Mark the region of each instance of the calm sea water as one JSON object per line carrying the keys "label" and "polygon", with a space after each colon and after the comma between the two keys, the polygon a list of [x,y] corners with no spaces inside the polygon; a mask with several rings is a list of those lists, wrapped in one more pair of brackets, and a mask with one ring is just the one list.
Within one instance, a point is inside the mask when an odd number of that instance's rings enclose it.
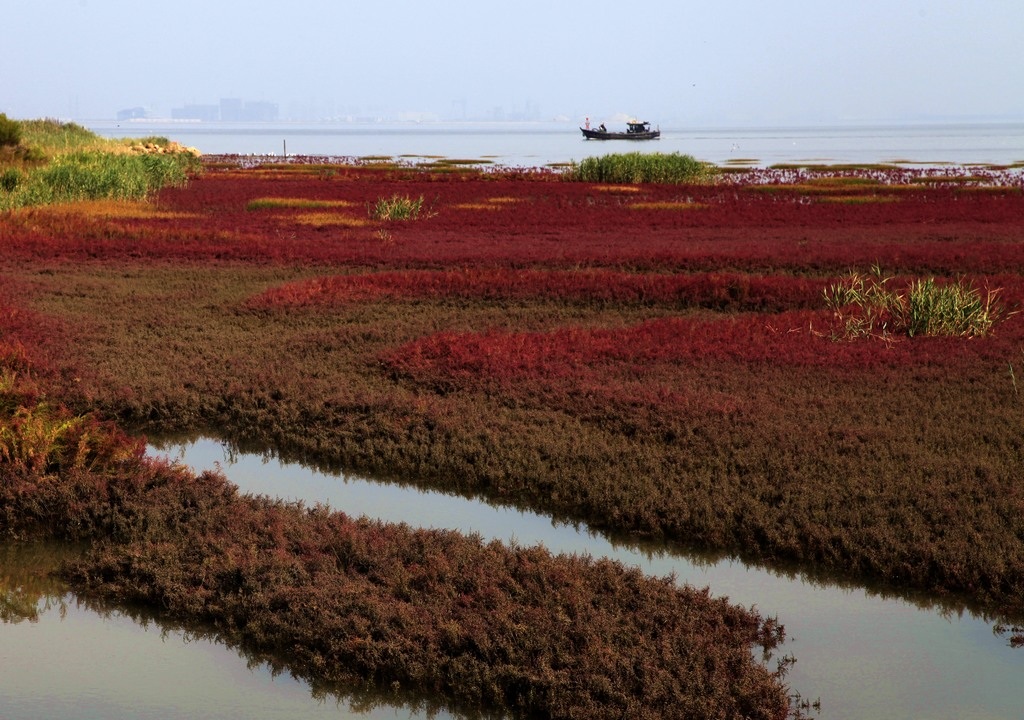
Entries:
{"label": "calm sea water", "polygon": [[652,141],[587,141],[573,123],[301,123],[287,124],[133,121],[88,124],[91,129],[106,137],[141,137],[158,134],[209,154],[316,155],[355,157],[380,156],[415,159],[436,157],[483,161],[511,167],[537,167],[574,161],[615,152],[681,152],[712,163],[766,166],[782,163],[861,163],[898,162],[910,165],[939,163],[964,164],[1008,164],[1024,162],[1024,123],[774,128],[688,128],[662,127],[662,138]]}
{"label": "calm sea water", "polygon": [[[484,538],[543,545],[553,551],[611,557],[658,577],[675,573],[679,581],[711,588],[712,593],[780,618],[790,638],[785,649],[798,659],[787,680],[804,698],[821,698],[821,718],[842,720],[917,719],[944,720],[1011,720],[1024,708],[1024,649],[1012,649],[989,621],[961,607],[940,604],[923,597],[885,595],[868,589],[751,567],[729,559],[687,555],[661,547],[615,542],[581,527],[557,523],[543,516],[442,494],[317,471],[254,454],[237,454],[208,438],[152,452],[170,455],[200,469],[220,466],[243,491],[331,505],[348,513],[423,526],[479,532]],[[283,676],[273,677],[265,665],[248,666],[243,656],[208,639],[194,639],[180,631],[142,625],[117,613],[106,616],[79,604],[68,594],[63,613],[51,608],[35,622],[0,626],[0,718],[80,718],[85,707],[93,717],[116,718],[162,717],[277,718],[427,718],[428,714],[384,705],[364,712],[351,709],[345,697],[316,701],[305,684]]]}

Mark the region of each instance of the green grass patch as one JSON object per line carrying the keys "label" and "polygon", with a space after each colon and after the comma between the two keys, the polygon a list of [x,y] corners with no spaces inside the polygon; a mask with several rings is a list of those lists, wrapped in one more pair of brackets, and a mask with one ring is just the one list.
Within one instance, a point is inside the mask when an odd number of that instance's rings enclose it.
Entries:
{"label": "green grass patch", "polygon": [[661,201],[657,202],[636,202],[629,205],[630,209],[645,210],[673,210],[678,211],[702,209],[709,207],[706,203],[702,203],[682,201]]}
{"label": "green grass patch", "polygon": [[250,211],[269,209],[282,209],[286,208],[305,209],[322,209],[352,207],[353,203],[345,200],[330,200],[303,198],[281,197],[263,197],[250,200],[245,207]]}
{"label": "green grass patch", "polygon": [[654,183],[681,184],[707,182],[715,175],[716,169],[713,165],[697,160],[693,156],[676,153],[669,154],[632,152],[587,158],[578,163],[574,163],[567,175],[570,180],[585,182],[614,183]]}
{"label": "green grass patch", "polygon": [[19,207],[98,199],[141,199],[164,186],[185,184],[189,173],[200,170],[198,155],[162,138],[150,137],[142,141],[105,139],[74,123],[63,123],[53,120],[17,121],[19,143],[15,146],[6,146],[0,157],[0,211]]}
{"label": "green grass patch", "polygon": [[37,148],[49,156],[72,152],[109,149],[113,142],[100,137],[91,131],[75,123],[65,123],[51,119],[18,121],[21,128],[21,144]]}
{"label": "green grass patch", "polygon": [[13,175],[9,169],[5,171],[0,184],[4,188],[0,195],[0,210],[26,206],[99,199],[142,199],[161,187],[185,184],[190,164],[173,155],[142,154],[138,155],[116,154],[93,151],[81,151],[57,157],[46,165]]}
{"label": "green grass patch", "polygon": [[423,195],[416,199],[396,194],[388,198],[380,198],[368,213],[373,219],[390,221],[394,220],[405,221],[419,218],[423,210],[424,200]]}
{"label": "green grass patch", "polygon": [[1005,315],[1005,310],[998,301],[999,290],[988,290],[983,294],[971,284],[962,280],[942,285],[933,278],[913,280],[903,292],[891,288],[891,277],[883,276],[880,268],[876,267],[867,275],[853,271],[839,283],[829,286],[824,292],[826,304],[842,324],[838,338],[906,336],[951,336],[974,337],[987,335],[995,323]]}

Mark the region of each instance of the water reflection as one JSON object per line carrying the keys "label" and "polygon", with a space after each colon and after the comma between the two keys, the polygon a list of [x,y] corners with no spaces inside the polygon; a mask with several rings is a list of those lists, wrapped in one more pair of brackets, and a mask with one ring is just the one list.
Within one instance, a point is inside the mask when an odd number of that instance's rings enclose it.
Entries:
{"label": "water reflection", "polygon": [[639,539],[628,534],[594,530],[574,518],[541,515],[511,500],[498,504],[483,495],[466,496],[436,487],[425,487],[401,478],[368,478],[346,474],[342,469],[305,457],[207,437],[167,437],[151,442],[151,451],[200,469],[220,468],[244,492],[311,504],[321,503],[355,516],[364,515],[386,521],[480,533],[486,538],[543,545],[552,551],[612,557],[621,561],[665,570],[663,574],[679,574],[678,569],[712,572],[716,566],[731,565],[763,572],[782,580],[818,589],[843,589],[886,600],[900,600],[947,617],[962,617],[965,613],[977,615],[992,624],[1002,619],[958,597],[945,596],[845,578],[833,572],[784,563],[764,564],[755,559],[724,552],[692,548],[674,542]]}
{"label": "water reflection", "polygon": [[798,661],[786,679],[803,697],[822,698],[822,717],[873,720],[880,717],[952,719],[1017,717],[1024,702],[1024,653],[1011,647],[1015,622],[1006,622],[1004,628],[956,600],[862,586],[784,569],[765,570],[728,557],[681,554],[671,546],[613,541],[579,526],[509,507],[492,507],[482,502],[394,483],[383,483],[324,472],[277,460],[272,453],[248,454],[210,439],[165,445],[161,452],[202,470],[219,466],[245,492],[325,504],[354,516],[365,515],[392,522],[480,533],[484,538],[543,545],[552,551],[611,557],[657,576],[675,575],[681,582],[710,587],[713,593],[780,618],[790,638],[782,652],[794,654]]}
{"label": "water reflection", "polygon": [[85,717],[125,720],[149,717],[171,720],[194,718],[243,718],[254,720],[277,718],[356,718],[371,720],[406,718],[462,718],[474,720],[485,716],[465,711],[451,711],[432,698],[384,689],[323,684],[292,675],[282,660],[224,642],[211,627],[173,623],[146,608],[119,606],[75,595],[52,572],[82,549],[51,544],[0,544],[0,699],[0,716],[7,720],[70,720]]}
{"label": "water reflection", "polygon": [[[985,617],[954,601],[845,584],[784,569],[764,570],[727,557],[686,555],[669,546],[607,539],[578,526],[508,507],[499,508],[445,494],[314,471],[264,455],[242,454],[211,439],[165,446],[158,454],[170,454],[201,470],[219,465],[244,491],[328,504],[349,513],[426,526],[447,527],[523,544],[541,543],[553,551],[613,557],[657,576],[671,575],[781,619],[790,638],[783,651],[798,658],[787,680],[804,698],[822,698],[822,718],[931,718],[935,720],[1016,718],[1024,702],[1024,651],[1010,647],[1020,640],[1022,623]],[[73,595],[49,572],[76,549],[40,545],[0,546],[0,691],[4,718],[192,718],[448,718],[469,716],[426,699],[319,685],[291,676],[280,661],[226,645],[208,629],[167,624],[147,611],[104,606]]]}
{"label": "water reflection", "polygon": [[38,622],[41,614],[56,609],[62,617],[66,614],[65,585],[52,574],[64,559],[78,552],[77,548],[69,548],[47,543],[32,543],[20,545],[0,545],[0,622],[13,624],[25,621]]}

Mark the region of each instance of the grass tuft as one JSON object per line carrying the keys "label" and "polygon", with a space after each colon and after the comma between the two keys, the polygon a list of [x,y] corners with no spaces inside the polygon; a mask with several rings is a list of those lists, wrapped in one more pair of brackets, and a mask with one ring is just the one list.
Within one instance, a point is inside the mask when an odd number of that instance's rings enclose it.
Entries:
{"label": "grass tuft", "polygon": [[388,198],[380,198],[369,212],[371,217],[378,220],[398,220],[405,221],[419,218],[423,210],[424,196],[415,199],[395,194]]}
{"label": "grass tuft", "polygon": [[984,295],[972,285],[962,280],[947,284],[940,284],[933,278],[913,280],[904,291],[894,290],[890,285],[892,278],[884,275],[876,265],[867,276],[852,270],[840,283],[829,286],[824,292],[825,301],[842,325],[839,337],[852,338],[871,336],[889,337],[895,335],[914,336],[952,336],[973,337],[986,336],[1006,311],[998,301],[999,290],[987,290]]}

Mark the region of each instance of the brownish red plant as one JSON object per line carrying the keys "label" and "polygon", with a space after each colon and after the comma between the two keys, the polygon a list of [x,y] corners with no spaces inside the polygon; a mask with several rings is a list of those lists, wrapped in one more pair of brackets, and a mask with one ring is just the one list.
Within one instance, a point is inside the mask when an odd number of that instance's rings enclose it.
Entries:
{"label": "brownish red plant", "polygon": [[[331,164],[240,167],[222,163],[184,188],[164,190],[149,211],[25,210],[0,217],[1,268],[15,311],[1,316],[10,358],[44,363],[27,398],[56,387],[69,406],[145,431],[207,431],[320,462],[518,504],[618,532],[657,537],[955,597],[1013,618],[1024,616],[1024,497],[1020,490],[1020,372],[1024,362],[1024,197],[1019,173],[780,169],[737,175],[703,186],[611,186],[564,182],[550,173],[450,172]],[[265,650],[289,649],[297,668],[314,676],[392,681],[435,690],[460,701],[556,716],[635,716],[637,697],[659,698],[657,716],[785,714],[778,677],[745,660],[751,641],[775,628],[680,589],[601,563],[571,561],[441,533],[392,528],[234,494],[221,478],[191,478],[125,457],[127,475],[110,486],[71,457],[71,485],[38,484],[32,513],[7,497],[7,527],[55,528],[72,516],[103,542],[73,573],[80,585],[113,597],[156,604],[217,623],[222,631]],[[847,272],[879,266],[898,284],[932,277],[999,289],[1005,312],[985,337],[842,337],[823,291]],[[398,195],[425,199],[420,218],[400,223],[371,217],[375,202]],[[645,615],[680,632],[659,645]]]}

